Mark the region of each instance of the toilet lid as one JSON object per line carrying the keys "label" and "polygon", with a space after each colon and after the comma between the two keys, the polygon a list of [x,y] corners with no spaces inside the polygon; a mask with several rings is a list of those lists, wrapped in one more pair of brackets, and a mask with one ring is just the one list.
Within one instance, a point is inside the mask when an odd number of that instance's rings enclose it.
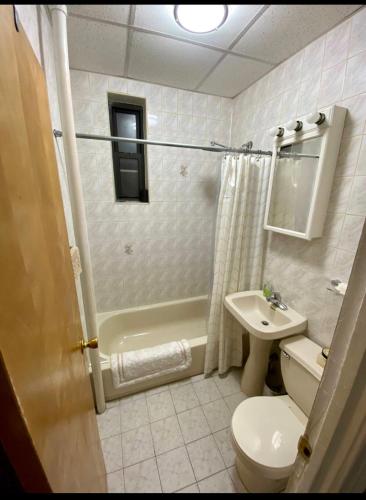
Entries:
{"label": "toilet lid", "polygon": [[304,432],[305,426],[294,414],[285,400],[280,397],[253,397],[245,400],[235,410],[232,420],[232,431],[236,441],[242,452],[255,462],[267,467],[276,468],[283,468],[291,466],[294,462],[297,454],[297,446],[300,435]]}

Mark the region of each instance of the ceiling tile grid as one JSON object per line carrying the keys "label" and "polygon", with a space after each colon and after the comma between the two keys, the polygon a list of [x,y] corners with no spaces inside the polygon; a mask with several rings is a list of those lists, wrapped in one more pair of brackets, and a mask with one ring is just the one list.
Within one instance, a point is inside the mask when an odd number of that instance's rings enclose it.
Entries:
{"label": "ceiling tile grid", "polygon": [[129,71],[128,77],[144,80],[153,81],[157,83],[193,90],[203,77],[219,59],[220,54],[216,51],[196,46],[192,46],[191,44],[150,34],[134,32],[132,36]]}
{"label": "ceiling tile grid", "polygon": [[[280,82],[289,81],[288,88],[300,79],[301,72],[317,72],[317,61],[322,58],[324,51],[317,39],[362,6],[356,5],[228,5],[229,11],[227,20],[218,30],[204,34],[190,33],[181,28],[175,21],[173,13],[174,5],[84,5],[68,5],[68,27],[70,68],[78,69],[133,79],[181,89],[229,98],[233,98],[268,73],[271,78],[278,78]],[[295,57],[296,74],[291,69],[291,65],[282,64],[273,72],[269,72],[283,61],[291,61],[291,56]],[[362,37],[357,31],[355,46]],[[298,54],[303,58],[301,67]],[[202,99],[201,106],[205,105]]]}
{"label": "ceiling tile grid", "polygon": [[222,95],[226,97],[233,97],[243,90],[243,89],[248,87],[266,73],[272,69],[270,65],[254,61],[242,59],[235,56],[228,55],[224,59],[213,71],[203,83],[199,90],[212,94],[218,94],[218,89],[220,89]]}
{"label": "ceiling tile grid", "polygon": [[111,75],[122,76],[126,49],[127,29],[115,26],[108,25],[98,22],[86,20],[75,17],[68,17],[68,38],[70,67],[76,69],[80,69],[102,73]]}

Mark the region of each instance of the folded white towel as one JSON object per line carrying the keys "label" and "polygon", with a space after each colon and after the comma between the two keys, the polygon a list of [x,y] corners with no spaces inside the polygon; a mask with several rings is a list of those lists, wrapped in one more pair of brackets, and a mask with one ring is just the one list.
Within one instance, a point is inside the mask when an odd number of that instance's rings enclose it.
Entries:
{"label": "folded white towel", "polygon": [[115,353],[110,356],[110,363],[112,374],[113,384],[115,388],[119,388],[123,386],[135,384],[142,381],[149,380],[162,375],[169,374],[185,370],[191,366],[192,361],[190,345],[187,340],[183,339],[184,340],[171,342],[148,348],[119,353]]}

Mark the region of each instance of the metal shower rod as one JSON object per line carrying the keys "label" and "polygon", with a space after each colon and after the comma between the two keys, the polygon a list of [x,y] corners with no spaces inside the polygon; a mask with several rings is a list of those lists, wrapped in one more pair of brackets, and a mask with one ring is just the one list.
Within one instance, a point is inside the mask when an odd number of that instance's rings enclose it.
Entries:
{"label": "metal shower rod", "polygon": [[[213,152],[233,153],[272,156],[272,151],[255,150],[247,148],[234,148],[223,146],[216,147],[181,143],[166,142],[149,140],[123,137],[76,133],[76,138],[107,141],[114,141],[152,145],[201,150]],[[310,155],[298,153],[280,153],[280,157],[295,157],[320,158],[316,155]],[[55,137],[62,137],[62,131],[55,129],[53,131]]]}

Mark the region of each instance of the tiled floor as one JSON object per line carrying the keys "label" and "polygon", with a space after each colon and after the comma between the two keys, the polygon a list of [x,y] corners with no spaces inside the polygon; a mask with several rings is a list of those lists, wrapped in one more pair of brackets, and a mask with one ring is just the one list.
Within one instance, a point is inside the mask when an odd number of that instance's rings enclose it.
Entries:
{"label": "tiled floor", "polygon": [[164,386],[108,403],[106,413],[97,416],[98,424],[108,476],[108,492],[221,492],[225,493],[245,491],[234,466],[235,455],[230,442],[230,426],[232,414],[236,407],[245,397],[240,391],[240,382],[241,370],[234,369],[224,379],[216,375],[206,379],[201,375]]}

